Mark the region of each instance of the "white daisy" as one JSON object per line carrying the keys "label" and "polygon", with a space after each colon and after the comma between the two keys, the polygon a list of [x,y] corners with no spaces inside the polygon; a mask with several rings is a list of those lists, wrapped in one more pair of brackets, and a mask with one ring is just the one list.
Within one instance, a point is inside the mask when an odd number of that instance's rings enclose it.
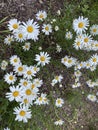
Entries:
{"label": "white daisy", "polygon": [[76,59],[76,58],[65,56],[65,57],[61,59],[61,63],[63,63],[67,68],[71,67],[75,65],[77,60]]}
{"label": "white daisy", "polygon": [[89,60],[91,65],[92,66],[96,66],[98,63],[98,57],[97,53],[92,56],[91,57]]}
{"label": "white daisy", "polygon": [[51,24],[43,24],[42,28],[42,32],[46,33],[44,34],[46,35],[50,35],[48,34],[52,33],[52,28]]}
{"label": "white daisy", "polygon": [[95,102],[97,99],[95,95],[91,94],[90,93],[87,97],[90,101]]}
{"label": "white daisy", "polygon": [[73,35],[69,30],[67,33],[66,31],[65,38],[68,39],[72,39]]}
{"label": "white daisy", "polygon": [[81,86],[81,83],[77,82],[75,82],[72,86],[72,88],[77,88]]}
{"label": "white daisy", "polygon": [[39,11],[36,15],[36,19],[39,20],[43,21],[43,20],[47,18],[47,14],[46,11]]}
{"label": "white daisy", "polygon": [[18,31],[14,33],[14,37],[16,41],[20,42],[24,42],[26,39],[26,33],[23,32],[22,29],[19,29]]}
{"label": "white daisy", "polygon": [[24,75],[23,74],[24,78],[31,79],[32,79],[33,76],[35,76],[35,72],[32,68],[32,66],[28,66],[30,67],[26,66],[25,68]]}
{"label": "white daisy", "polygon": [[14,66],[14,70],[16,74],[17,72],[17,75],[22,76],[25,70],[26,66],[25,66],[20,63],[19,64]]}
{"label": "white daisy", "polygon": [[9,35],[4,39],[4,43],[7,45],[11,45],[11,44],[14,40],[14,39],[13,35]]}
{"label": "white daisy", "polygon": [[63,125],[64,121],[61,119],[58,120],[54,122],[55,125],[59,125],[59,126]]}
{"label": "white daisy", "polygon": [[16,86],[12,86],[9,88],[10,90],[11,91],[6,93],[6,99],[7,97],[10,102],[14,100],[18,102],[19,102],[22,96],[23,92],[23,91],[22,87],[17,86],[15,87]]}
{"label": "white daisy", "polygon": [[36,56],[35,61],[39,62],[36,64],[40,65],[41,63],[41,66],[46,66],[44,65],[49,63],[51,58],[50,58],[48,53],[46,52],[40,52],[40,55],[36,54]]}
{"label": "white daisy", "polygon": [[14,66],[19,65],[17,64],[21,63],[20,58],[16,55],[14,55],[10,57],[10,64]]}
{"label": "white daisy", "polygon": [[20,86],[24,88],[30,85],[31,82],[29,80],[25,79],[20,79],[19,84]]}
{"label": "white daisy", "polygon": [[64,105],[64,100],[60,98],[57,98],[55,103],[56,107],[62,107],[63,103]]}
{"label": "white daisy", "polygon": [[92,25],[90,28],[90,31],[91,35],[96,36],[94,35],[98,35],[98,25],[94,24],[96,25]]}
{"label": "white daisy", "polygon": [[79,18],[74,20],[73,21],[73,28],[76,33],[82,33],[86,31],[84,30],[87,30],[88,25],[89,27],[89,22],[88,18],[84,18],[83,16],[79,16]]}
{"label": "white daisy", "polygon": [[56,75],[52,81],[52,84],[55,84],[59,82],[60,84],[63,78],[63,76],[61,75]]}
{"label": "white daisy", "polygon": [[43,81],[38,78],[37,78],[33,80],[33,82],[36,86],[37,87],[41,87],[43,83]]}
{"label": "white daisy", "polygon": [[19,28],[20,24],[20,23],[21,22],[16,19],[11,19],[8,23],[8,27],[10,31],[16,32]]}
{"label": "white daisy", "polygon": [[95,84],[95,82],[90,81],[92,80],[87,80],[89,81],[86,81],[86,84],[89,86],[87,87],[94,88]]}
{"label": "white daisy", "polygon": [[35,74],[40,71],[40,68],[37,66],[32,66],[32,68]]}
{"label": "white daisy", "polygon": [[20,105],[25,105],[29,107],[29,106],[33,105],[32,100],[30,100],[27,98],[23,96],[19,101],[20,103]]}
{"label": "white daisy", "polygon": [[0,66],[2,70],[6,70],[7,65],[8,67],[8,62],[4,60],[2,61]]}
{"label": "white daisy", "polygon": [[81,35],[83,36],[82,39],[82,43],[84,47],[88,47],[90,43],[92,40],[91,35],[85,34]]}
{"label": "white daisy", "polygon": [[76,50],[82,49],[83,48],[82,39],[78,38],[76,38],[73,45]]}
{"label": "white daisy", "polygon": [[19,107],[15,107],[14,109],[14,113],[16,116],[15,120],[19,121],[23,121],[24,123],[28,122],[28,119],[31,119],[32,114],[31,116],[31,111],[27,106],[23,105],[22,107],[22,105]]}
{"label": "white daisy", "polygon": [[46,98],[46,94],[44,94],[42,93],[40,97],[38,97],[34,103],[37,105],[48,104],[49,100]]}
{"label": "white daisy", "polygon": [[25,42],[25,43],[22,47],[24,51],[29,51],[31,46],[31,43],[29,42]]}
{"label": "white daisy", "polygon": [[30,102],[36,99],[37,97],[37,93],[33,91],[34,90],[30,87],[32,86],[28,86],[26,87],[25,87],[23,91],[25,91],[23,93],[23,97],[27,98]]}
{"label": "white daisy", "polygon": [[31,20],[29,19],[25,24],[23,21],[23,31],[26,35],[28,40],[29,39],[33,39],[34,41],[38,40],[39,30],[39,26],[36,21],[35,23],[33,19]]}
{"label": "white daisy", "polygon": [[77,77],[79,77],[83,74],[79,71],[81,70],[78,70],[74,72],[74,75]]}
{"label": "white daisy", "polygon": [[17,77],[12,73],[14,72],[10,72],[10,73],[5,74],[4,79],[6,83],[10,84],[14,84],[17,79]]}

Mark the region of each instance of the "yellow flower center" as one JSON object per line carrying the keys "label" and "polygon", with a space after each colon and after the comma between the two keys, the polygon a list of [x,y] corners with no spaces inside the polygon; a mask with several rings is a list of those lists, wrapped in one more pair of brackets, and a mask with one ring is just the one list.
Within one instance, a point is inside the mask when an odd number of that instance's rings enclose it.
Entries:
{"label": "yellow flower center", "polygon": [[35,85],[33,83],[31,87],[33,90],[35,87]]}
{"label": "yellow flower center", "polygon": [[31,95],[32,93],[30,89],[27,89],[26,91],[26,95]]}
{"label": "yellow flower center", "polygon": [[30,75],[33,73],[29,70],[28,72],[27,70],[27,74]]}
{"label": "yellow flower center", "polygon": [[45,61],[45,57],[43,56],[41,56],[40,59],[41,61]]}
{"label": "yellow flower center", "polygon": [[18,93],[20,92],[16,91],[14,93],[13,91],[13,96],[16,97],[20,94]]}
{"label": "yellow flower center", "polygon": [[81,68],[83,65],[84,64],[80,64]]}
{"label": "yellow flower center", "polygon": [[10,77],[9,75],[9,79],[12,80],[15,78],[11,75]]}
{"label": "yellow flower center", "polygon": [[24,99],[24,103],[27,104],[28,102],[28,100],[26,99]]}
{"label": "yellow flower center", "polygon": [[27,45],[25,45],[25,48],[29,48],[29,46]]}
{"label": "yellow flower center", "polygon": [[26,114],[27,113],[23,110],[20,111],[20,116],[25,116]]}
{"label": "yellow flower center", "polygon": [[40,17],[42,19],[44,17],[43,14],[40,14],[39,18]]}
{"label": "yellow flower center", "polygon": [[34,29],[32,26],[28,26],[27,29],[28,32],[31,33],[35,30]]}
{"label": "yellow flower center", "polygon": [[77,46],[80,46],[80,42],[77,42]]}
{"label": "yellow flower center", "polygon": [[37,67],[34,67],[34,71],[37,71]]}
{"label": "yellow flower center", "polygon": [[96,27],[94,30],[93,28],[93,32],[96,32],[97,31]]}
{"label": "yellow flower center", "polygon": [[48,31],[49,29],[48,25],[47,27],[46,25],[45,30]]}
{"label": "yellow flower center", "polygon": [[68,61],[67,60],[67,58],[64,58],[64,62]]}
{"label": "yellow flower center", "polygon": [[13,40],[10,38],[7,40],[10,42]]}
{"label": "yellow flower center", "polygon": [[84,41],[85,42],[87,43],[89,40],[88,38],[85,38]]}
{"label": "yellow flower center", "polygon": [[54,78],[57,80],[59,80],[59,77],[57,76]]}
{"label": "yellow flower center", "polygon": [[23,83],[24,86],[27,86],[28,84],[25,80]]}
{"label": "yellow flower center", "polygon": [[61,104],[61,100],[59,99],[57,100],[58,104]]}
{"label": "yellow flower center", "polygon": [[18,70],[19,71],[23,71],[23,67],[19,67]]}
{"label": "yellow flower center", "polygon": [[18,36],[19,38],[23,38],[23,34],[21,33],[19,33]]}
{"label": "yellow flower center", "polygon": [[85,65],[90,66],[90,64],[88,63]]}
{"label": "yellow flower center", "polygon": [[95,58],[93,58],[93,62],[97,62],[97,59]]}
{"label": "yellow flower center", "polygon": [[78,25],[79,28],[83,28],[84,27],[84,23],[82,22],[81,21]]}
{"label": "yellow flower center", "polygon": [[97,47],[98,47],[98,44],[94,45]]}
{"label": "yellow flower center", "polygon": [[70,59],[69,58],[68,63],[72,63],[72,60]]}
{"label": "yellow flower center", "polygon": [[15,59],[14,58],[14,62],[17,62],[19,60]]}
{"label": "yellow flower center", "polygon": [[18,24],[13,24],[13,28],[16,29],[18,28]]}
{"label": "yellow flower center", "polygon": [[42,101],[44,99],[41,97],[39,97],[39,101]]}

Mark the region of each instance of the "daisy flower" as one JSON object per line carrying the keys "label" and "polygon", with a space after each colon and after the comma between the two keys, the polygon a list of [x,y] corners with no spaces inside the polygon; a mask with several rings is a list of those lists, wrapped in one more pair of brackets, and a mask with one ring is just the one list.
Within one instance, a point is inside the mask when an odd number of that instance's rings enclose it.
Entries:
{"label": "daisy flower", "polygon": [[39,11],[36,15],[36,19],[39,20],[43,21],[43,20],[47,18],[47,14],[46,11]]}
{"label": "daisy flower", "polygon": [[81,86],[81,84],[79,82],[75,82],[72,86],[72,88],[77,88]]}
{"label": "daisy flower", "polygon": [[68,39],[72,39],[73,35],[69,30],[67,33],[66,31],[65,38]]}
{"label": "daisy flower", "polygon": [[44,34],[46,35],[48,35],[52,32],[52,28],[51,24],[43,24],[42,28],[42,32],[46,33]]}
{"label": "daisy flower", "polygon": [[26,39],[26,33],[24,33],[22,29],[19,29],[18,31],[14,33],[14,37],[16,41],[20,42],[24,42]]}
{"label": "daisy flower", "polygon": [[35,76],[35,73],[33,69],[32,70],[32,66],[28,67],[28,66],[25,67],[24,76],[23,74],[24,78],[31,79],[32,79],[32,76]]}
{"label": "daisy flower", "polygon": [[10,128],[6,127],[8,128],[4,128],[4,130],[10,130]]}
{"label": "daisy flower", "polygon": [[90,34],[94,36],[98,35],[98,25],[94,24],[96,25],[92,25],[90,28]]}
{"label": "daisy flower", "polygon": [[14,87],[16,86],[12,86],[9,88],[10,90],[11,91],[6,93],[6,99],[7,97],[10,102],[14,100],[18,102],[19,102],[22,96],[23,90],[23,88],[18,86]]}
{"label": "daisy flower", "polygon": [[64,105],[64,100],[60,98],[57,98],[55,103],[56,107],[62,107],[63,103]]}
{"label": "daisy flower", "polygon": [[59,125],[59,126],[63,125],[64,121],[61,119],[58,120],[54,122],[55,125]]}
{"label": "daisy flower", "polygon": [[8,26],[9,30],[15,32],[19,29],[20,25],[20,21],[19,21],[16,19],[12,19],[8,22]]}
{"label": "daisy flower", "polygon": [[98,63],[98,55],[97,54],[93,54],[95,55],[91,56],[90,61],[89,59],[91,66],[96,66]]}
{"label": "daisy flower", "polygon": [[33,80],[33,82],[36,86],[37,87],[41,87],[43,83],[43,81],[38,78],[37,78]]}
{"label": "daisy flower", "polygon": [[31,43],[30,42],[26,42],[25,45],[22,46],[23,50],[25,51],[29,51],[31,46]]}
{"label": "daisy flower", "polygon": [[91,94],[90,93],[87,97],[90,101],[95,102],[97,99],[95,95]]}
{"label": "daisy flower", "polygon": [[10,57],[10,64],[14,66],[19,65],[17,64],[21,63],[20,58],[16,55],[14,55]]}
{"label": "daisy flower", "polygon": [[31,82],[29,80],[25,79],[20,79],[19,84],[20,86],[24,88],[30,85]]}
{"label": "daisy flower", "polygon": [[25,34],[26,34],[27,38],[27,39],[31,39],[35,41],[38,40],[39,30],[39,26],[36,21],[35,23],[33,19],[31,20],[29,19],[25,24],[23,21],[23,29],[22,29]]}
{"label": "daisy flower", "polygon": [[35,74],[40,71],[40,68],[37,66],[32,66],[32,70],[33,69]]}
{"label": "daisy flower", "polygon": [[2,70],[6,70],[7,65],[8,67],[8,62],[4,60],[2,61],[0,66]]}
{"label": "daisy flower", "polygon": [[14,84],[17,79],[15,75],[14,76],[13,72],[12,72],[5,74],[4,79],[6,83],[10,84]]}
{"label": "daisy flower", "polygon": [[83,36],[82,39],[82,43],[84,47],[88,47],[88,46],[92,40],[91,35],[85,34],[81,35]]}
{"label": "daisy flower", "polygon": [[74,75],[77,77],[79,77],[83,74],[78,70],[74,72]]}
{"label": "daisy flower", "polygon": [[39,56],[37,53],[36,56],[35,61],[39,62],[36,64],[40,65],[41,63],[41,66],[46,66],[44,65],[49,63],[51,58],[50,58],[48,53],[46,52],[40,52]]}
{"label": "daisy flower", "polygon": [[73,47],[77,50],[78,50],[83,48],[82,40],[80,38],[76,38],[74,42]]}
{"label": "daisy flower", "polygon": [[19,101],[20,103],[20,105],[24,105],[28,107],[32,105],[33,105],[32,100],[30,100],[27,98],[23,96]]}
{"label": "daisy flower", "polygon": [[92,80],[87,80],[89,81],[86,81],[86,84],[89,86],[87,87],[94,88],[95,84],[95,82],[90,81]]}
{"label": "daisy flower", "polygon": [[37,105],[48,104],[48,99],[46,98],[46,94],[44,94],[42,93],[40,97],[38,97],[34,103]]}
{"label": "daisy flower", "polygon": [[19,121],[23,121],[24,123],[28,122],[28,119],[31,119],[32,114],[31,116],[31,111],[27,106],[23,105],[24,106],[20,105],[22,106],[16,107],[14,109],[14,113],[16,116],[15,120]]}
{"label": "daisy flower", "polygon": [[9,35],[4,39],[4,43],[7,45],[11,45],[11,44],[14,40],[14,39],[13,35]]}
{"label": "daisy flower", "polygon": [[54,85],[59,82],[60,83],[62,81],[63,77],[62,75],[56,75],[52,81],[52,85],[53,83]]}
{"label": "daisy flower", "polygon": [[76,58],[65,56],[65,57],[61,59],[61,63],[63,63],[67,68],[71,67],[76,64],[76,60],[77,62]]}
{"label": "daisy flower", "polygon": [[23,97],[27,98],[30,102],[36,99],[37,97],[37,93],[33,91],[34,90],[30,87],[32,86],[28,86],[26,87],[25,87],[23,91],[25,91],[23,93]]}
{"label": "daisy flower", "polygon": [[84,18],[83,16],[79,16],[79,18],[74,20],[73,21],[73,28],[76,33],[81,33],[86,32],[84,31],[88,29],[86,28],[90,25],[89,24],[88,18]]}
{"label": "daisy flower", "polygon": [[25,66],[20,63],[19,64],[14,66],[14,70],[16,74],[17,72],[17,75],[22,76],[25,70],[26,66]]}

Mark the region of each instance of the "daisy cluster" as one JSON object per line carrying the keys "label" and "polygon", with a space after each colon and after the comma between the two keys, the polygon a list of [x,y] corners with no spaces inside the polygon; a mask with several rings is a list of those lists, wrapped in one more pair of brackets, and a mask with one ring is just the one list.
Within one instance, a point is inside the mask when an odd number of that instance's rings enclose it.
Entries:
{"label": "daisy cluster", "polygon": [[[98,49],[98,41],[96,40],[94,40],[94,36],[98,35],[98,25],[95,24],[90,27],[89,26],[89,22],[88,18],[84,18],[83,16],[79,16],[79,18],[78,19],[74,19],[73,22],[73,27],[74,31],[76,34],[76,35],[73,46],[76,50],[94,51],[97,51]],[[65,65],[68,68],[72,67],[73,66],[74,66],[74,70],[75,82],[72,86],[72,88],[76,88],[81,86],[81,84],[79,80],[82,75],[81,71],[79,70],[86,69],[90,69],[90,71],[95,71],[98,65],[98,54],[97,53],[93,54],[87,61],[77,61],[79,60],[73,57],[67,56],[65,56],[65,57],[61,59],[61,63]],[[93,87],[98,86],[98,82],[96,81],[94,82],[90,80],[89,79],[86,83],[89,88],[95,88]],[[96,95],[92,94],[90,94],[87,96],[87,100],[88,99],[94,102],[95,101],[97,101],[97,99]],[[72,39],[73,34],[69,31],[68,31],[65,36],[66,39]]]}
{"label": "daisy cluster", "polygon": [[31,112],[30,108],[33,104],[40,105],[44,104],[44,105],[49,103],[49,99],[48,101],[47,96],[45,93],[42,93],[40,94],[39,90],[42,85],[43,85],[43,81],[40,79],[36,77],[36,75],[40,70],[40,69],[39,65],[44,66],[50,62],[50,59],[49,54],[48,54],[44,52],[40,52],[40,54],[35,56],[35,61],[37,61],[37,65],[32,66],[24,65],[22,63],[20,57],[19,57],[16,55],[11,56],[9,60],[11,65],[13,66],[13,71],[9,73],[6,73],[4,77],[5,82],[10,85],[9,89],[10,91],[6,93],[6,97],[10,102],[15,101],[19,103],[19,106],[14,108],[14,113],[16,116],[15,120],[26,122],[31,118]]}

